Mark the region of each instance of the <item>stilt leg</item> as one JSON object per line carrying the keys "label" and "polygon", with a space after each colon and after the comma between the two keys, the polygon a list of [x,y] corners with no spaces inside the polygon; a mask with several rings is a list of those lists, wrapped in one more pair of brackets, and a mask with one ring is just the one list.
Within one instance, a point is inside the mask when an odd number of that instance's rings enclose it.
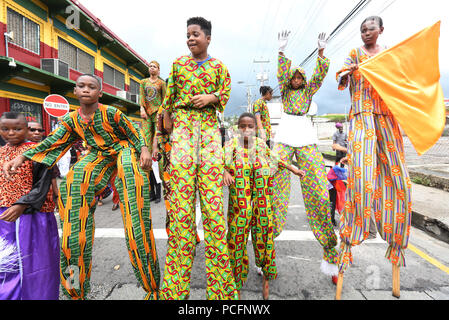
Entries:
{"label": "stilt leg", "polygon": [[397,298],[400,298],[400,267],[396,265],[393,265],[392,277],[393,285],[392,295]]}
{"label": "stilt leg", "polygon": [[343,273],[339,273],[338,279],[336,292],[335,299],[336,300],[341,300],[341,295],[343,283],[343,279],[344,275]]}
{"label": "stilt leg", "polygon": [[268,300],[269,298],[269,282],[265,277],[264,275],[263,280],[263,298],[264,300]]}

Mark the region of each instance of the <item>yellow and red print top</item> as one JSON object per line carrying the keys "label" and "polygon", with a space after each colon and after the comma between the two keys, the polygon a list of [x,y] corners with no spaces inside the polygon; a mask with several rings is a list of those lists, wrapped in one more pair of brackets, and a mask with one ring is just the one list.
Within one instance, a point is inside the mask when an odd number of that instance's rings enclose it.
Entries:
{"label": "yellow and red print top", "polygon": [[195,108],[190,101],[193,96],[203,94],[218,94],[219,102],[214,106],[218,112],[223,112],[230,97],[231,85],[231,79],[227,68],[222,62],[215,58],[211,58],[200,66],[191,56],[183,56],[174,61],[171,70],[167,86],[166,96],[163,103],[163,109],[171,111],[178,108]]}
{"label": "yellow and red print top", "polygon": [[50,167],[57,163],[62,156],[72,147],[74,143],[80,140],[85,141],[91,152],[95,152],[104,157],[115,156],[124,148],[133,147],[140,155],[142,147],[146,146],[144,136],[138,128],[118,109],[111,107],[107,107],[100,104],[91,119],[84,119],[80,114],[79,109],[70,113],[63,118],[60,126],[51,133],[46,139],[23,154],[26,157],[34,161],[42,163]]}
{"label": "yellow and red print top", "polygon": [[[4,174],[0,174],[0,207],[10,207],[22,197],[31,191],[33,183],[33,166],[31,161],[26,161],[23,166],[17,169],[17,173],[11,176],[12,181],[7,180]],[[19,146],[12,146],[8,144],[0,148],[0,165],[2,169],[5,163],[6,163],[21,155],[33,145],[33,143],[24,143]]]}
{"label": "yellow and red print top", "polygon": [[[358,69],[350,76],[350,80],[343,86],[340,82],[338,89],[341,90],[345,90],[348,85],[350,86],[351,102],[351,107],[350,114],[351,118],[355,115],[362,113],[367,113],[387,115],[391,115],[391,113],[386,105],[378,93],[365,77],[364,77]],[[350,65],[354,64],[358,65],[371,58],[369,54],[361,47],[351,50],[349,57],[345,60],[343,68],[337,73],[337,81],[340,74],[348,69]]]}
{"label": "yellow and red print top", "polygon": [[150,78],[147,78],[142,80],[140,87],[140,104],[145,108],[147,115],[151,116],[153,113],[157,112],[163,101],[165,97],[166,91],[166,85],[165,81],[159,78],[156,82],[153,83]]}
{"label": "yellow and red print top", "polygon": [[260,99],[255,102],[253,109],[253,113],[256,115],[260,114],[262,124],[265,131],[266,132],[267,140],[270,140],[271,138],[272,131],[271,122],[268,105],[267,104],[265,100],[261,99]]}
{"label": "yellow and red print top", "polygon": [[[7,180],[4,175],[0,175],[0,207],[10,207],[33,189],[33,165],[32,161],[26,161],[23,166],[17,169],[17,173],[11,176],[12,181]],[[4,163],[8,162],[21,155],[35,144],[34,142],[27,142],[17,146],[12,146],[8,144],[0,148],[0,166],[3,167]],[[53,193],[51,187],[50,188],[47,197],[40,211],[43,212],[53,212],[55,208],[52,198]]]}

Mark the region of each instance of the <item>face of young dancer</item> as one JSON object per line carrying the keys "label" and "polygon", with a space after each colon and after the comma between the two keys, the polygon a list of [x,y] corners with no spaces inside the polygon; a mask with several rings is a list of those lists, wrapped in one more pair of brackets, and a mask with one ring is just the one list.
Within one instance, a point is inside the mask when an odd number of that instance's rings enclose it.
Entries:
{"label": "face of young dancer", "polygon": [[255,130],[256,124],[253,118],[247,117],[243,117],[239,122],[238,126],[240,134],[243,137],[245,142],[249,140],[249,137],[254,136],[255,136]]}
{"label": "face of young dancer", "polygon": [[74,93],[77,97],[82,105],[91,105],[97,103],[102,94],[100,87],[100,85],[96,79],[92,77],[88,76],[82,76],[78,78],[75,86]]}
{"label": "face of young dancer", "polygon": [[265,99],[263,100],[270,101],[271,101],[273,96],[273,92],[272,91],[268,91],[270,92],[267,92],[263,98]]}
{"label": "face of young dancer", "polygon": [[28,135],[28,139],[33,142],[40,142],[43,138],[43,137],[45,130],[43,129],[41,124],[36,122],[31,122],[29,123],[28,124],[29,133]]}
{"label": "face of young dancer", "polygon": [[0,119],[0,131],[3,139],[8,143],[13,146],[17,146],[23,143],[27,139],[28,131],[28,127],[25,119],[21,117],[18,119]]}
{"label": "face of young dancer", "polygon": [[298,70],[294,75],[292,79],[291,80],[291,86],[293,90],[297,90],[301,88],[303,85],[304,79],[300,72]]}
{"label": "face of young dancer", "polygon": [[379,35],[383,33],[384,28],[379,26],[378,22],[374,20],[370,20],[366,22],[361,26],[361,36],[362,40],[366,46],[372,46],[377,44],[377,42]]}
{"label": "face of young dancer", "polygon": [[207,54],[207,50],[209,45],[211,41],[211,36],[206,36],[206,35],[199,25],[190,25],[187,29],[187,45],[193,57],[201,57]]}
{"label": "face of young dancer", "polygon": [[154,76],[158,76],[159,74],[159,68],[156,64],[152,63],[149,66],[149,71],[150,75]]}

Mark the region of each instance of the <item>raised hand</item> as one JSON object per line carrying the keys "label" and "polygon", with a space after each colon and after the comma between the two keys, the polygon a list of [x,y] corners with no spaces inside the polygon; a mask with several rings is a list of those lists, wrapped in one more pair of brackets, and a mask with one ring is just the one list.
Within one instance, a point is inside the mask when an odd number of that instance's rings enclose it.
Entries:
{"label": "raised hand", "polygon": [[288,44],[289,38],[291,32],[285,30],[278,33],[279,51],[280,52],[284,52]]}
{"label": "raised hand", "polygon": [[324,50],[326,47],[328,42],[328,38],[326,38],[326,33],[320,33],[318,37],[318,50]]}

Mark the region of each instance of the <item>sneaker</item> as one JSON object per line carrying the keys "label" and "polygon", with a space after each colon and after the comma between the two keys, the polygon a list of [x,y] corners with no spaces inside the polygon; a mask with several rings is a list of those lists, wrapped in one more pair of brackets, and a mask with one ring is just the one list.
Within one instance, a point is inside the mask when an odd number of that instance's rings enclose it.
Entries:
{"label": "sneaker", "polygon": [[259,276],[262,276],[263,275],[262,268],[256,266],[256,271]]}

